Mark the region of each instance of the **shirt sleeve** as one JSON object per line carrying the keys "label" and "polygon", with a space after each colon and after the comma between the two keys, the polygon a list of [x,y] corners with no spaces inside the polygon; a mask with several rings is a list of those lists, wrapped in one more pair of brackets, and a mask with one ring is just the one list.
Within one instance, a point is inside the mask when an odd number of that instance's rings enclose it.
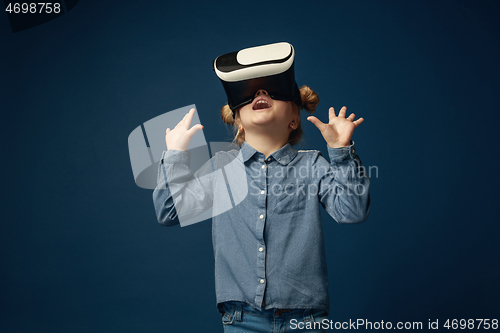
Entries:
{"label": "shirt sleeve", "polygon": [[370,183],[360,159],[356,154],[355,144],[352,140],[349,147],[333,148],[327,146],[330,160],[330,164],[320,155],[315,162],[317,169],[325,171],[319,171],[320,179],[319,177],[318,194],[320,202],[327,212],[335,219],[337,223],[359,223],[363,222],[368,218],[370,209],[370,198],[369,191]]}
{"label": "shirt sleeve", "polygon": [[157,218],[159,223],[166,226],[172,226],[196,216],[212,207],[213,194],[212,189],[213,162],[211,159],[192,175],[190,168],[190,151],[167,150],[162,152],[162,157],[158,166],[157,185],[153,192],[153,200]]}

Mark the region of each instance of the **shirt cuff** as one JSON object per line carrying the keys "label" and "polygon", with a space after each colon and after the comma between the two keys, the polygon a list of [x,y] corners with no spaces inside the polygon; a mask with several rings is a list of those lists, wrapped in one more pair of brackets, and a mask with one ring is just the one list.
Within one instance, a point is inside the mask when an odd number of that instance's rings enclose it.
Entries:
{"label": "shirt cuff", "polygon": [[160,161],[161,164],[168,164],[185,163],[189,163],[189,159],[190,155],[189,151],[171,150],[164,150]]}
{"label": "shirt cuff", "polygon": [[354,141],[351,140],[351,142],[350,146],[337,148],[332,148],[327,145],[329,156],[331,162],[341,162],[349,158],[355,159],[355,145]]}

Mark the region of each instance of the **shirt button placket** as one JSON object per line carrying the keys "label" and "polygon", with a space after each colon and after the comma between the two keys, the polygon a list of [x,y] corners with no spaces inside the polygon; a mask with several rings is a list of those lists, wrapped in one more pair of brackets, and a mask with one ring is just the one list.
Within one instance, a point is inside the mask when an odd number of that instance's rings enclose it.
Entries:
{"label": "shirt button placket", "polygon": [[258,278],[257,296],[256,300],[258,304],[264,304],[264,299],[263,299],[265,292],[266,274],[265,259],[266,255],[265,253],[264,232],[266,219],[267,209],[267,199],[265,195],[267,186],[267,166],[265,160],[261,167],[262,171],[260,178],[259,176],[262,186],[260,192],[261,196],[257,199],[259,203],[259,208],[261,211],[258,217],[258,226],[259,242],[257,255],[258,259],[258,272],[259,280]]}

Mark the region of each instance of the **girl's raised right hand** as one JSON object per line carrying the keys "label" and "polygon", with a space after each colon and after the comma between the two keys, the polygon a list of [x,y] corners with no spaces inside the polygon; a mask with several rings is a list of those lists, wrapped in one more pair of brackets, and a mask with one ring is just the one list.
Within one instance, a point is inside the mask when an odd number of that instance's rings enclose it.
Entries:
{"label": "girl's raised right hand", "polygon": [[167,128],[166,131],[165,141],[166,141],[167,150],[178,150],[185,151],[188,149],[191,139],[196,132],[204,128],[202,124],[197,124],[190,128],[189,127],[191,123],[195,110],[194,108],[189,111],[179,123],[173,129]]}

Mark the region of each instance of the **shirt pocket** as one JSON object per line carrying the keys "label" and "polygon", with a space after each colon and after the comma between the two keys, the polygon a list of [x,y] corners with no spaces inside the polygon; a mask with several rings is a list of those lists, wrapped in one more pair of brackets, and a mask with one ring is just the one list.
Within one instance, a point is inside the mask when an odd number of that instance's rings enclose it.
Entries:
{"label": "shirt pocket", "polygon": [[300,211],[305,209],[307,197],[307,187],[305,183],[298,181],[294,182],[288,182],[286,183],[276,184],[270,188],[270,195],[276,195],[277,202],[275,212],[278,214],[285,214]]}

